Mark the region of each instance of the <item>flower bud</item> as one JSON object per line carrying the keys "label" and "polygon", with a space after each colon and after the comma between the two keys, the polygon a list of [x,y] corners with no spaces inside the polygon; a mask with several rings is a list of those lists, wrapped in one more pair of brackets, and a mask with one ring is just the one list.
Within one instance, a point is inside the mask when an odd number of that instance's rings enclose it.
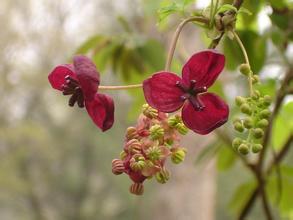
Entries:
{"label": "flower bud", "polygon": [[263,102],[266,107],[267,107],[271,104],[272,98],[271,100],[271,96],[267,95],[266,94],[263,98]]}
{"label": "flower bud", "polygon": [[250,74],[251,70],[249,65],[245,63],[243,64],[241,64],[239,68],[240,71],[243,75],[248,76]]}
{"label": "flower bud", "polygon": [[253,153],[257,153],[261,151],[263,147],[261,144],[253,144],[252,147],[252,151]]}
{"label": "flower bud", "polygon": [[253,137],[255,137],[257,139],[259,139],[263,137],[264,133],[264,132],[261,128],[260,128],[253,129],[253,133],[252,131]]}
{"label": "flower bud", "polygon": [[156,173],[155,176],[156,180],[160,183],[162,184],[166,183],[169,179],[170,178],[170,174],[169,171],[164,168],[161,170],[162,171]]}
{"label": "flower bud", "polygon": [[141,152],[142,146],[140,142],[136,139],[131,139],[133,140],[129,140],[126,144],[124,149],[126,149],[124,150],[132,154],[137,154]]}
{"label": "flower bud", "polygon": [[260,96],[260,92],[257,90],[255,90],[252,95],[252,99],[254,100],[258,100]]}
{"label": "flower bud", "polygon": [[241,112],[247,114],[247,115],[251,115],[252,111],[252,110],[248,104],[247,103],[243,103],[245,104],[242,104],[240,108]]}
{"label": "flower bud", "polygon": [[255,84],[259,82],[259,76],[257,75],[253,75],[251,79],[252,79],[252,83]]}
{"label": "flower bud", "polygon": [[240,138],[235,138],[232,142],[232,147],[236,150],[238,150],[238,148],[242,143],[244,141]]}
{"label": "flower bud", "polygon": [[152,161],[155,161],[160,160],[162,154],[161,149],[157,146],[153,146],[149,148],[148,148],[145,153],[146,153],[147,157]]}
{"label": "flower bud", "polygon": [[178,164],[184,161],[186,153],[186,150],[182,148],[178,148],[178,149],[175,150],[177,151],[172,152],[171,159],[174,164]]}
{"label": "flower bud", "polygon": [[153,125],[150,129],[150,134],[152,139],[155,140],[159,139],[164,136],[164,130],[160,125],[156,124],[157,125]]}
{"label": "flower bud", "polygon": [[168,118],[168,125],[173,128],[174,128],[178,125],[176,124],[182,123],[182,120],[180,116],[178,115],[174,115]]}
{"label": "flower bud", "polygon": [[244,128],[242,124],[243,123],[237,122],[235,123],[234,124],[234,129],[239,132],[243,132],[244,130]]}
{"label": "flower bud", "polygon": [[237,106],[240,106],[246,102],[246,99],[245,98],[240,96],[236,96],[235,98],[235,102]]}
{"label": "flower bud", "polygon": [[249,148],[247,144],[241,144],[238,149],[238,152],[244,155],[247,155],[249,152]]}
{"label": "flower bud", "polygon": [[253,127],[253,121],[251,117],[247,117],[249,118],[245,118],[243,124],[245,128],[249,129]]}
{"label": "flower bud", "polygon": [[185,135],[187,134],[189,130],[188,129],[183,123],[179,123],[176,125],[176,129],[180,134]]}
{"label": "flower bud", "polygon": [[123,160],[126,158],[127,154],[124,150],[122,151],[121,151],[120,155],[120,159]]}
{"label": "flower bud", "polygon": [[262,97],[260,97],[257,103],[257,106],[262,109],[264,108],[264,98]]}
{"label": "flower bud", "polygon": [[143,169],[146,165],[145,158],[142,156],[144,155],[138,154],[134,155],[130,160],[130,166],[133,171],[138,171]]}
{"label": "flower bud", "polygon": [[158,115],[158,110],[157,110],[153,108],[147,104],[144,104],[142,107],[143,114],[147,117],[151,119],[156,118]]}
{"label": "flower bud", "polygon": [[113,174],[118,175],[123,173],[125,169],[123,161],[118,159],[114,159],[113,161],[112,159],[112,172]]}
{"label": "flower bud", "polygon": [[144,191],[144,187],[142,183],[133,183],[130,187],[130,189],[129,189],[132,194],[138,195],[142,195]]}
{"label": "flower bud", "polygon": [[265,109],[261,111],[260,114],[260,118],[267,119],[268,119],[270,115],[270,111],[267,109]]}
{"label": "flower bud", "polygon": [[264,128],[268,126],[268,120],[266,119],[261,119],[261,120],[257,122],[256,126],[260,128]]}
{"label": "flower bud", "polygon": [[137,129],[134,127],[128,127],[126,133],[126,139],[129,140],[133,139],[137,139],[139,136],[137,132]]}

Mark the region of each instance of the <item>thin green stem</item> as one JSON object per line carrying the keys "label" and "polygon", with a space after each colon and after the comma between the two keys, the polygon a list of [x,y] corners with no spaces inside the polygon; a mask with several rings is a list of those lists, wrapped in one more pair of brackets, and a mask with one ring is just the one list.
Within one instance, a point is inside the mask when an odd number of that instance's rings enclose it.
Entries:
{"label": "thin green stem", "polygon": [[172,43],[171,41],[170,47],[169,49],[167,58],[165,68],[166,71],[169,71],[170,69],[174,54],[177,42],[179,38],[181,32],[185,25],[190,22],[195,21],[206,24],[209,24],[209,19],[202,17],[194,16],[196,17],[191,17],[184,20],[179,24],[173,36]]}
{"label": "thin green stem", "polygon": [[210,17],[209,15],[210,21],[209,26],[211,27],[213,19],[213,17],[214,11],[213,13],[214,9],[214,2],[215,1],[211,0],[210,9]]}
{"label": "thin green stem", "polygon": [[[234,36],[234,37],[239,45],[241,49],[245,59],[245,63],[249,66],[250,69],[250,64],[248,56],[245,48],[241,40],[235,31],[232,31],[232,32]],[[251,70],[248,76],[249,87],[250,95],[251,97],[253,92],[252,81],[252,72]]]}
{"label": "thin green stem", "polygon": [[133,85],[117,86],[99,86],[99,90],[117,90],[130,89],[141,88],[142,86],[142,84],[133,84]]}

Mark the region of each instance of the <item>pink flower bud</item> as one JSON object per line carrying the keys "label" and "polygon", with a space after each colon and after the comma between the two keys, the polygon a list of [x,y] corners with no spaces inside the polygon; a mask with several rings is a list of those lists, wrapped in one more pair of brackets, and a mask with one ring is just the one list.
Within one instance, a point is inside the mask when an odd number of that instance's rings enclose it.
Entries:
{"label": "pink flower bud", "polygon": [[124,172],[125,168],[122,160],[118,159],[114,159],[112,162],[112,173],[116,175],[122,174]]}
{"label": "pink flower bud", "polygon": [[144,191],[144,187],[142,183],[133,183],[130,187],[130,189],[129,189],[132,194],[138,195],[142,195]]}

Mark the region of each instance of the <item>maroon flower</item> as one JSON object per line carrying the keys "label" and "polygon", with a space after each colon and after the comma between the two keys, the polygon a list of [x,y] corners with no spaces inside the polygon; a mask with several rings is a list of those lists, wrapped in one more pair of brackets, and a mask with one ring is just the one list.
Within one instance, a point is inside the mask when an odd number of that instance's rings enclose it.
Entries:
{"label": "maroon flower", "polygon": [[208,93],[207,90],[214,82],[224,67],[225,63],[225,56],[213,50],[206,50],[193,55],[184,66],[182,72],[182,78],[171,72],[162,71],[154,74],[143,82],[143,88],[145,97],[148,104],[160,111],[168,113],[174,112],[182,107],[182,119],[185,125],[196,133],[203,134],[207,134],[224,124],[227,121],[229,113],[229,107],[225,102],[213,93]]}
{"label": "maroon flower", "polygon": [[104,131],[112,127],[114,120],[114,104],[112,98],[104,94],[97,93],[98,87],[100,82],[99,73],[97,72],[95,64],[88,58],[82,55],[74,56],[73,64],[66,64],[57,66],[49,75],[48,78],[50,83],[53,88],[62,91],[64,95],[71,95],[69,101],[69,105],[73,107],[76,102],[79,107],[83,108],[85,106],[88,113],[92,119],[95,124]]}

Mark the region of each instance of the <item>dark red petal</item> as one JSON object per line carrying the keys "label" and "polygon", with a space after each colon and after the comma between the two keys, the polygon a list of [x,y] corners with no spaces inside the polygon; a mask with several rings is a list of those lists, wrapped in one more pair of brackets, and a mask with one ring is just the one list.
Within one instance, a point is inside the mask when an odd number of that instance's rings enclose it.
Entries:
{"label": "dark red petal", "polygon": [[73,65],[71,64],[65,64],[55,67],[55,69],[48,75],[48,79],[52,87],[55,89],[62,91],[62,86],[65,82],[65,76],[69,75],[70,76],[75,79],[77,79],[76,74],[74,71]]}
{"label": "dark red petal", "polygon": [[182,79],[175,74],[168,72],[157,72],[153,76],[143,81],[143,89],[145,98],[148,104],[154,108],[160,111],[165,112],[173,112],[177,110],[182,106],[183,102],[181,98],[180,98],[184,93],[176,86],[176,82]]}
{"label": "dark red petal", "polygon": [[184,83],[188,85],[191,79],[192,80],[196,80],[196,85],[197,87],[201,87],[206,86],[207,88],[211,86],[214,82],[223,69],[225,65],[225,57],[223,54],[219,53],[215,50],[204,50],[204,51],[194,54],[188,61],[184,66],[182,72],[182,76]]}
{"label": "dark red petal", "polygon": [[199,96],[199,98],[205,107],[202,111],[196,111],[192,105],[188,102],[183,106],[182,113],[182,119],[185,125],[189,128],[195,132],[203,135],[207,134],[224,124],[228,119],[229,112],[229,108],[227,104],[219,97],[214,94],[210,93],[206,93]]}
{"label": "dark red petal", "polygon": [[85,105],[88,113],[92,119],[95,124],[103,131],[105,131],[111,128],[114,122],[114,103],[111,97],[108,96],[104,94],[96,94],[94,100],[89,102],[90,101],[85,101]]}
{"label": "dark red petal", "polygon": [[78,55],[74,57],[73,62],[76,73],[82,90],[85,98],[85,100],[91,101],[94,98],[97,91],[98,87],[100,81],[99,74],[94,63],[88,58],[82,55]]}

